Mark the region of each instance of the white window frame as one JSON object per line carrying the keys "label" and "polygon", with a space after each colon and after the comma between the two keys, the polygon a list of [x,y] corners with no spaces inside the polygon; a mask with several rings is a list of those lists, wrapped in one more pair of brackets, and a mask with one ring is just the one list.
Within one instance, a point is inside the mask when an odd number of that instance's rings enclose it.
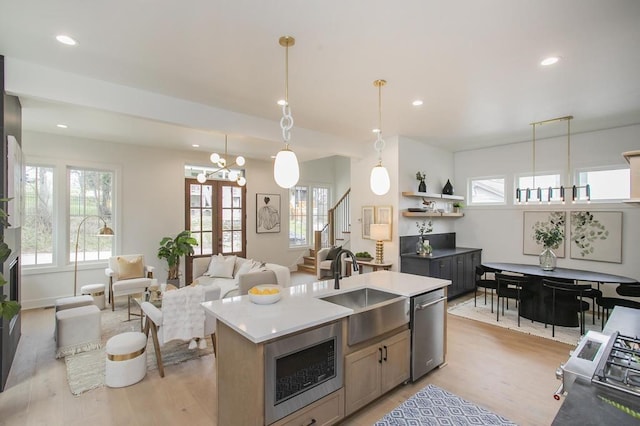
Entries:
{"label": "white window frame", "polygon": [[[494,175],[490,176],[483,176],[469,177],[467,180],[467,206],[495,206],[506,205],[508,197],[507,190],[507,179],[505,175]],[[472,195],[473,182],[475,181],[488,180],[493,179],[503,179],[504,197],[503,201],[499,202],[474,202]]]}
{"label": "white window frame", "polygon": [[[53,267],[57,262],[57,252],[56,248],[58,229],[56,225],[58,216],[59,216],[57,190],[58,171],[56,166],[52,164],[44,162],[24,162],[25,171],[27,167],[40,168],[47,168],[52,170],[52,189],[51,193],[52,201],[52,231],[51,235],[52,247],[52,258],[50,263],[21,264],[21,269],[39,269]],[[27,224],[23,217],[22,225],[23,227]],[[21,262],[24,258],[21,254]]]}
{"label": "white window frame", "polygon": [[[332,186],[327,184],[310,183],[312,184],[299,183],[294,186],[297,187],[305,187],[307,190],[307,212],[305,220],[306,220],[306,244],[293,245],[289,242],[289,248],[293,249],[310,248],[313,244],[313,234],[314,236],[313,221],[314,217],[313,208],[315,200],[313,200],[313,190],[319,188],[326,189],[328,192],[328,202],[327,209],[331,208],[332,200]],[[290,231],[291,221],[289,205],[290,189],[288,192],[287,206],[289,218],[287,221],[287,238],[290,242]]]}
{"label": "white window frame", "polygon": [[[575,168],[574,182],[576,182],[576,185],[584,185],[579,181],[580,173],[591,172],[596,172],[616,170],[621,170],[628,169],[630,174],[630,169],[629,165],[619,164],[614,165],[603,166],[593,167]],[[616,203],[628,199],[628,195],[627,197],[623,198],[593,199],[589,202],[596,203]],[[585,200],[580,200],[576,202],[586,202]],[[592,187],[591,191],[591,195],[594,195]]]}
{"label": "white window frame", "polygon": [[[556,204],[561,203],[560,192],[558,188],[561,186],[565,186],[565,190],[567,190],[565,198],[571,196],[571,188],[566,189],[565,178],[564,174],[560,171],[543,171],[536,173],[522,173],[514,176],[513,199],[513,204],[518,205],[525,205],[525,195],[526,187],[521,187],[522,194],[521,197],[521,201],[519,204],[516,195],[516,191],[519,186],[520,180],[524,178],[539,178],[549,176],[559,176],[558,184],[554,184],[553,188],[555,188],[550,204]],[[530,203],[541,204],[539,203],[549,204],[548,199],[548,186],[543,186],[537,185],[531,188],[531,198]],[[538,201],[536,192],[538,187],[540,186],[542,195],[541,202]]]}

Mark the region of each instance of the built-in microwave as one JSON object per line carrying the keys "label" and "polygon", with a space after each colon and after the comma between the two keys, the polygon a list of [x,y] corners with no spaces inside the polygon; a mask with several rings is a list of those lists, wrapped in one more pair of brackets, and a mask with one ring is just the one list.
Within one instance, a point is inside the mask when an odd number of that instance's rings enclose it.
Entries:
{"label": "built-in microwave", "polygon": [[270,424],[343,387],[342,328],[340,322],[335,322],[318,328],[265,344],[265,424]]}

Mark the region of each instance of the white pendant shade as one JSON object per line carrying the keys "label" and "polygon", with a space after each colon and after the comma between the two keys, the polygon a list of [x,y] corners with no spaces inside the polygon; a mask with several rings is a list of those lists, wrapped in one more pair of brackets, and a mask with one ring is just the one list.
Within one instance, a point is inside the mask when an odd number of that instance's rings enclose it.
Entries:
{"label": "white pendant shade", "polygon": [[287,189],[292,187],[299,181],[299,167],[297,158],[294,152],[288,149],[284,149],[279,151],[276,157],[274,165],[274,179],[279,186]]}
{"label": "white pendant shade", "polygon": [[197,181],[202,184],[206,182],[207,180],[207,178],[205,174],[203,173],[199,173],[197,176]]}
{"label": "white pendant shade", "polygon": [[380,164],[377,164],[372,170],[370,176],[370,185],[372,192],[377,195],[384,195],[389,191],[390,187],[390,178],[388,172],[386,168]]}

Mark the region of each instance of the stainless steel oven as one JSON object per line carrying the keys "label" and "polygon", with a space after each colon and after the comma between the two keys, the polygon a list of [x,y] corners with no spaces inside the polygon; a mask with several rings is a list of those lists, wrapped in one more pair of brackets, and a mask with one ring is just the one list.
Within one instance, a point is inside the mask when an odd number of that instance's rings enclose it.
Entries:
{"label": "stainless steel oven", "polygon": [[272,342],[265,345],[265,421],[268,425],[343,387],[342,329],[340,321],[318,328]]}

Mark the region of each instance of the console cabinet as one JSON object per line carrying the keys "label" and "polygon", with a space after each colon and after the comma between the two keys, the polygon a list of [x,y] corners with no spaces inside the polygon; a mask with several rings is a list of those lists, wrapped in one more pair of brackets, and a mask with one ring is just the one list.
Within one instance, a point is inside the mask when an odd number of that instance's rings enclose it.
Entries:
{"label": "console cabinet", "polygon": [[401,272],[450,280],[452,281],[452,285],[448,287],[448,299],[454,298],[475,289],[475,267],[481,264],[481,249],[465,249],[459,248],[453,253],[449,255],[429,257],[407,254],[402,254],[401,265]]}

